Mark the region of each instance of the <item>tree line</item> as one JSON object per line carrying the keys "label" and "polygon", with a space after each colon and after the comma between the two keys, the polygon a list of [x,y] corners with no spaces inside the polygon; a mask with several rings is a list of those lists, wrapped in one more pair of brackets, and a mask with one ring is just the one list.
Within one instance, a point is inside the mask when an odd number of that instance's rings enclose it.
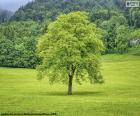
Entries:
{"label": "tree line", "polygon": [[[38,39],[41,35],[48,31],[48,24],[56,19],[56,17],[62,14],[66,14],[75,11],[84,11],[88,13],[90,21],[96,24],[97,28],[101,33],[101,37],[104,44],[106,48],[102,54],[113,53],[124,53],[128,52],[129,48],[135,46],[132,44],[133,40],[139,41],[140,36],[139,31],[140,33],[140,8],[125,8],[125,1],[119,0],[100,0],[102,1],[96,0],[36,0],[31,2],[26,5],[19,8],[11,18],[4,18],[4,20],[0,20],[0,66],[17,67],[21,67],[34,68],[40,62],[40,58],[36,54],[36,47]],[[1,13],[0,14],[0,18],[2,18]]]}

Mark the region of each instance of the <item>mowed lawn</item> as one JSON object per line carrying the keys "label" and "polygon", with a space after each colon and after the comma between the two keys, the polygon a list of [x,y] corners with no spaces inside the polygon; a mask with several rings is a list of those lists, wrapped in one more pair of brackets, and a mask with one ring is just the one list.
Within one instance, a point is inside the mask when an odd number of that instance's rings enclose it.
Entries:
{"label": "mowed lawn", "polygon": [[103,76],[105,80],[105,83],[101,85],[96,84],[92,85],[85,83],[82,85],[78,85],[74,82],[73,92],[73,96],[67,96],[67,85],[58,84],[52,85],[49,84],[47,78],[43,79],[42,81],[38,81],[36,75],[36,71],[32,69],[8,68],[0,68],[0,113],[57,113],[57,116],[140,116],[140,56],[122,55],[107,55],[102,57],[102,68],[101,68]]}

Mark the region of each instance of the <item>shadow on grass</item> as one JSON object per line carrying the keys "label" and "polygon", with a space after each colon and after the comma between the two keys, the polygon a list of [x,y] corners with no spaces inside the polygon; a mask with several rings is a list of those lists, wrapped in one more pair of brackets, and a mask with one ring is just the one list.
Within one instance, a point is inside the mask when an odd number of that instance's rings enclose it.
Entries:
{"label": "shadow on grass", "polygon": [[[99,92],[93,91],[94,92],[90,91],[74,91],[72,95],[73,96],[101,96],[105,94],[103,92]],[[45,92],[39,93],[40,95],[53,96],[68,96],[67,93],[67,92],[62,91],[64,92],[53,91],[51,92]]]}

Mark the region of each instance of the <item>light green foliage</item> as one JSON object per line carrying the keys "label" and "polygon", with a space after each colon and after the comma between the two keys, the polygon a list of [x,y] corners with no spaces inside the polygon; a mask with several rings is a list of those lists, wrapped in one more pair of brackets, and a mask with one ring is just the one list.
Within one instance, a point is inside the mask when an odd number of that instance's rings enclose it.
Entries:
{"label": "light green foliage", "polygon": [[110,24],[115,24],[117,26],[122,25],[126,25],[127,24],[127,20],[126,19],[122,14],[118,14],[118,16],[112,16],[110,20],[109,21]]}
{"label": "light green foliage", "polygon": [[140,70],[139,72],[140,66],[140,56],[122,55],[106,55],[102,57],[103,61],[102,69],[102,73],[104,77],[105,83],[101,85],[92,85],[87,83],[81,84],[83,85],[78,85],[74,82],[74,87],[73,96],[66,96],[66,86],[58,84],[53,85],[49,85],[47,78],[41,81],[36,81],[36,71],[29,69],[24,69],[0,68],[0,113],[6,113],[4,112],[13,113],[45,113],[56,112],[58,116],[95,116],[93,115],[100,116],[139,116],[140,112],[139,107],[140,109]]}
{"label": "light green foliage", "polygon": [[140,39],[140,29],[139,28],[134,30],[131,32],[131,39]]}
{"label": "light green foliage", "polygon": [[[129,52],[131,52],[131,54],[138,55],[140,56],[140,29],[134,29],[132,32],[131,30],[130,43],[132,43],[131,48],[130,47]],[[131,42],[136,41],[133,43]]]}
{"label": "light green foliage", "polygon": [[129,31],[128,27],[126,27],[123,25],[124,26],[119,26],[116,31],[116,45],[117,45],[116,49],[118,53],[123,53],[128,51],[128,47],[130,38],[130,29]]}
{"label": "light green foliage", "polygon": [[129,53],[134,54],[132,55],[140,56],[140,44],[139,44],[137,45],[136,45],[133,47],[129,49]]}
{"label": "light green foliage", "polygon": [[40,38],[40,40],[38,46],[38,52],[40,56],[43,60],[42,59],[42,64],[38,67],[39,73],[39,77],[41,78],[45,76],[46,74],[49,78],[50,82],[59,82],[57,81],[67,82],[68,80],[68,75],[76,76],[75,77],[76,81],[80,83],[80,82],[84,80],[89,79],[91,83],[96,82],[103,82],[102,77],[100,73],[100,53],[103,49],[103,44],[99,37],[100,37],[99,32],[97,32],[96,26],[88,21],[88,17],[86,13],[82,12],[73,12],[73,13],[62,15],[58,17],[56,21],[52,23],[48,26],[48,30],[46,34]]}

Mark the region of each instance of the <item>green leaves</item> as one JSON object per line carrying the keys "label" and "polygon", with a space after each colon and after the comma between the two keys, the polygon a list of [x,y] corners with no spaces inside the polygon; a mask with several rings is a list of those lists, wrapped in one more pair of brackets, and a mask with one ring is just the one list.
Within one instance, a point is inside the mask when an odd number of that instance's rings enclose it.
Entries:
{"label": "green leaves", "polygon": [[76,68],[75,73],[76,79],[80,84],[79,80],[83,80],[83,76],[80,76],[87,73],[89,78],[88,78],[92,83],[95,79],[97,83],[98,81],[98,76],[100,72],[99,65],[99,59],[100,53],[103,49],[103,44],[99,37],[99,32],[96,28],[95,24],[89,22],[87,14],[84,12],[73,12],[71,13],[62,15],[57,18],[57,20],[52,23],[48,26],[48,32],[40,38],[37,51],[42,59],[42,64],[38,67],[39,73],[39,74],[43,74],[40,77],[48,76],[50,81],[53,82],[61,81],[62,82],[67,82],[68,80],[68,75],[73,71],[70,67],[74,65]]}
{"label": "green leaves", "polygon": [[121,25],[123,26],[119,26],[116,31],[117,36],[116,37],[116,41],[117,47],[116,48],[118,53],[124,53],[128,51],[128,48],[130,36],[130,31],[128,27]]}
{"label": "green leaves", "polygon": [[23,21],[19,22],[16,22],[6,23],[0,26],[0,66],[18,67],[26,67],[35,68],[36,64],[39,62],[39,58],[37,57],[35,53],[37,40],[36,37],[40,31],[41,30],[38,30],[39,25],[32,21]]}

